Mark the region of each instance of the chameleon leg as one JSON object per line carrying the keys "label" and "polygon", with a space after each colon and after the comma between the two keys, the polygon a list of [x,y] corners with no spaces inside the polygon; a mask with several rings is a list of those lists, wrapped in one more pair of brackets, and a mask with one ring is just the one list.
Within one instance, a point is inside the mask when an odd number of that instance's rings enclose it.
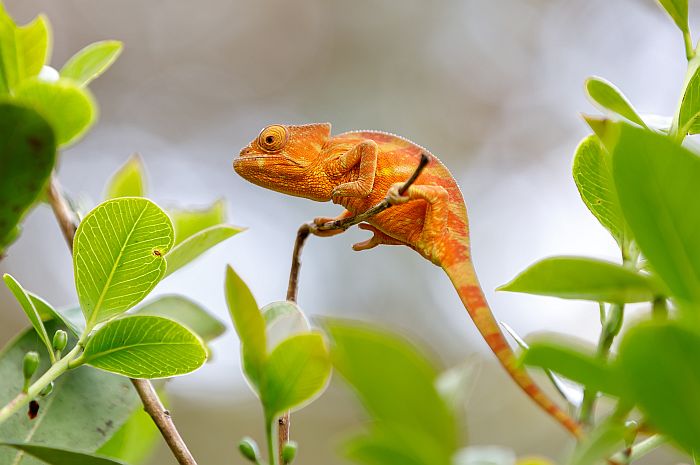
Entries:
{"label": "chameleon leg", "polygon": [[379,245],[407,245],[403,242],[393,238],[380,231],[373,226],[366,223],[361,223],[357,226],[363,230],[367,230],[373,232],[373,236],[369,239],[363,242],[357,243],[352,246],[353,250],[358,251],[371,249]]}
{"label": "chameleon leg", "polygon": [[437,250],[442,244],[442,240],[448,234],[449,200],[449,193],[442,186],[428,185],[413,185],[409,187],[402,197],[399,193],[402,183],[393,184],[387,195],[390,203],[396,205],[415,200],[424,200],[427,204],[422,228],[417,238],[410,241],[418,251],[433,262],[438,263],[440,258]]}
{"label": "chameleon leg", "polygon": [[357,180],[341,184],[335,187],[332,192],[332,198],[335,203],[339,203],[339,197],[367,197],[372,191],[376,173],[378,148],[376,142],[368,140],[358,144],[338,158],[332,169],[335,173],[345,174],[359,164],[359,172]]}
{"label": "chameleon leg", "polygon": [[[320,217],[314,218],[313,223],[318,226],[328,222],[345,219],[354,215],[350,211],[344,210],[341,214],[334,218],[328,217]],[[328,237],[336,235],[345,231],[338,229],[337,230],[321,231],[315,231],[314,235],[321,237]]]}

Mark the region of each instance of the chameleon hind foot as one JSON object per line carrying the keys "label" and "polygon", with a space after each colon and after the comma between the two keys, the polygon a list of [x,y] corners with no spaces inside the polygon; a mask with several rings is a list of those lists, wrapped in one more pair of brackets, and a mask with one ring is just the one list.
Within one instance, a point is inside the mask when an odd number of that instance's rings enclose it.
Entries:
{"label": "chameleon hind foot", "polygon": [[371,238],[363,242],[357,243],[352,246],[353,250],[358,251],[368,250],[380,245],[405,245],[404,243],[389,236],[367,223],[361,223],[357,226],[363,230],[371,231],[374,234]]}

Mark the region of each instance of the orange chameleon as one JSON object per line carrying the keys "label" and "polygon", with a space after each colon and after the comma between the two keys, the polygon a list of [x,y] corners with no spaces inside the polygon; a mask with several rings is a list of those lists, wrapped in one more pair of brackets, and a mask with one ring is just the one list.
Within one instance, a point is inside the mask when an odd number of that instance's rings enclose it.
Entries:
{"label": "orange chameleon", "polygon": [[[576,437],[582,435],[581,426],[542,393],[527,373],[517,365],[515,357],[491,312],[478,281],[470,256],[469,233],[466,208],[460,189],[450,172],[438,159],[423,148],[399,136],[377,131],[353,131],[330,137],[331,124],[273,125],[264,128],[256,139],[243,149],[233,163],[234,170],[246,180],[263,187],[286,194],[323,202],[330,200],[346,208],[338,218],[315,218],[314,223],[319,224],[360,214],[387,197],[394,206],[372,217],[358,227],[373,232],[373,237],[353,246],[353,250],[367,250],[379,245],[407,245],[424,257],[445,270],[476,326],[507,372],[530,397]],[[401,197],[399,189],[415,170],[423,152],[427,154],[430,161],[413,185]],[[329,236],[343,231],[337,230],[323,233]]]}

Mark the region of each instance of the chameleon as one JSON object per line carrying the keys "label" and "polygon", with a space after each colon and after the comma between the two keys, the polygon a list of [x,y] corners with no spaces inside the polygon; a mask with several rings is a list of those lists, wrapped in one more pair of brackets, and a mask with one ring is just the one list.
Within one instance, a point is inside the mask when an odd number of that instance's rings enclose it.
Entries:
{"label": "chameleon", "polygon": [[[256,185],[285,194],[322,202],[331,201],[344,207],[344,211],[336,218],[319,217],[313,220],[316,225],[361,214],[386,198],[392,206],[357,226],[372,233],[371,238],[352,246],[355,251],[368,250],[380,245],[403,245],[411,248],[446,272],[473,322],[492,351],[510,376],[529,397],[576,437],[582,436],[582,427],[543,393],[524,369],[518,365],[516,357],[495,320],[478,280],[471,256],[467,210],[460,188],[448,169],[426,149],[400,136],[380,131],[353,131],[331,136],[331,125],[326,123],[300,125],[274,124],[266,127],[234,158],[233,167],[237,174]],[[402,195],[400,191],[403,184],[413,173],[424,153],[428,158],[428,163],[415,181]],[[343,230],[317,231],[317,235],[335,235]]]}

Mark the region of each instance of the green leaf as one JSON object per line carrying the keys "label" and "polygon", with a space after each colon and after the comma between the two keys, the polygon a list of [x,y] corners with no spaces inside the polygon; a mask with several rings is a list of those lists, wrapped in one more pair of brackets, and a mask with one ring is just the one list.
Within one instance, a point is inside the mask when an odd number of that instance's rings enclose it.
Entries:
{"label": "green leaf", "polygon": [[696,57],[689,63],[689,67],[683,87],[683,93],[680,104],[673,118],[670,133],[681,139],[688,134],[695,134],[700,133],[700,57]]}
{"label": "green leaf", "polygon": [[166,277],[189,263],[214,246],[244,230],[243,229],[228,225],[216,225],[198,232],[188,238],[173,248],[166,258],[168,264]]}
{"label": "green leaf", "polygon": [[655,272],[663,279],[673,294],[686,301],[700,303],[700,201],[700,158],[695,154],[679,146],[667,137],[624,124],[618,123],[610,133],[605,143],[613,146],[613,174],[620,202],[626,221],[634,235],[637,244]]}
{"label": "green leaf", "polygon": [[265,306],[260,310],[265,321],[266,331],[267,346],[269,350],[275,347],[284,340],[294,335],[307,333],[311,330],[309,322],[304,314],[298,306],[294,302],[288,301],[273,302]]}
{"label": "green leaf", "polygon": [[56,144],[54,135],[48,123],[32,109],[8,103],[0,103],[0,170],[2,174],[2,181],[0,185],[0,258],[3,254],[5,247],[11,243],[18,234],[18,224],[29,209],[39,197],[45,186],[54,166],[56,153]]}
{"label": "green leaf", "polygon": [[265,365],[265,376],[260,388],[260,392],[267,418],[271,420],[281,413],[309,402],[323,391],[330,376],[331,367],[328,353],[321,335],[317,333],[308,333],[293,336],[279,344],[270,354]]}
{"label": "green leaf", "polygon": [[50,358],[53,362],[54,356],[52,342],[48,335],[41,318],[32,300],[28,294],[15,278],[8,274],[4,274],[3,279],[5,283],[20,304],[42,342],[50,355]]}
{"label": "green leaf", "polygon": [[607,421],[589,433],[591,434],[578,444],[568,465],[588,465],[600,463],[603,464],[607,458],[611,456],[616,452],[624,448],[624,438],[626,430],[624,426],[613,421]]}
{"label": "green leaf", "polygon": [[16,87],[15,96],[18,101],[34,108],[46,119],[53,129],[56,136],[57,145],[64,147],[77,140],[87,132],[97,118],[97,108],[93,97],[87,90],[81,88],[71,81],[64,79],[53,82],[42,81],[37,78],[31,78],[22,82]]}
{"label": "green leaf", "polygon": [[86,86],[93,80],[102,74],[114,63],[121,53],[123,46],[122,42],[110,40],[108,41],[96,42],[87,46],[74,55],[63,67],[60,72],[60,75],[65,78],[74,80],[79,86]]}
{"label": "green leaf", "polygon": [[218,200],[208,207],[200,209],[170,209],[169,213],[173,222],[175,233],[175,244],[176,246],[195,234],[210,227],[220,225],[226,221],[226,203],[222,200]]}
{"label": "green leaf", "polygon": [[582,200],[591,212],[612,235],[621,247],[625,247],[630,240],[629,233],[623,218],[612,175],[612,159],[596,135],[590,135],[583,140],[576,149],[573,165],[573,176]]}
{"label": "green leaf", "polygon": [[430,462],[425,462],[420,455],[415,453],[411,447],[406,447],[403,443],[398,441],[393,437],[388,435],[384,435],[380,432],[375,434],[360,436],[352,439],[345,444],[344,449],[344,455],[353,461],[364,464],[371,465],[439,465],[434,459]]}
{"label": "green leaf", "polygon": [[581,257],[552,257],[537,262],[518,275],[510,282],[498,288],[498,290],[550,296],[568,299],[578,299],[622,304],[623,303],[649,301],[663,294],[663,290],[653,278],[630,269],[610,262]]}
{"label": "green leaf", "polygon": [[603,111],[607,111],[625,118],[641,126],[646,128],[647,126],[628,100],[616,86],[602,78],[593,76],[588,78],[585,82],[585,89],[590,99]]}
{"label": "green leaf", "polygon": [[134,315],[124,317],[108,322],[93,334],[86,345],[81,361],[103,370],[134,378],[160,378],[176,376],[194,371],[206,361],[207,352],[203,344],[195,334],[175,321],[163,317]]}
{"label": "green leaf", "polygon": [[84,328],[84,321],[82,313],[79,308],[75,308],[68,310],[58,311],[45,300],[33,293],[27,292],[41,320],[46,321],[55,320],[67,328],[74,336],[79,336]]}
{"label": "green leaf", "polygon": [[689,32],[688,19],[688,0],[659,0],[659,2],[676,24],[682,32],[686,33]]}
{"label": "green leaf", "polygon": [[688,452],[700,450],[700,359],[700,335],[695,331],[674,322],[644,324],[630,329],[621,342],[617,368],[624,376],[632,399],[647,416],[654,428],[670,437]]}
{"label": "green leaf", "polygon": [[159,316],[171,319],[185,326],[190,329],[200,337],[203,341],[208,342],[216,338],[225,332],[226,328],[224,324],[213,316],[202,307],[191,300],[179,295],[165,295],[157,298],[145,304],[132,313],[138,315]]}
{"label": "green leaf", "polygon": [[[123,461],[131,465],[145,464],[153,454],[161,438],[159,431],[149,414],[143,409],[136,409],[131,416],[111,438],[96,451],[99,455]],[[165,390],[160,389],[157,394],[167,407]]]}
{"label": "green leaf", "polygon": [[145,194],[145,168],[142,160],[140,156],[136,154],[130,157],[123,166],[118,169],[112,176],[107,184],[105,199],[111,199],[123,197],[143,197]]}
{"label": "green leaf", "polygon": [[[29,420],[25,409],[17,413],[0,425],[0,441],[9,442],[42,444],[51,447],[75,449],[88,453],[94,452],[118,430],[140,403],[128,379],[87,367],[80,367],[66,373],[56,380],[54,391],[49,397],[37,399],[40,406],[37,419]],[[43,345],[32,328],[20,334],[0,352],[0,402],[3,406],[18,394],[23,386],[23,376],[20,368],[25,352],[42,350]],[[16,464],[18,451],[0,446],[0,464]],[[54,321],[46,322],[47,333],[52,334],[58,329],[66,329]],[[48,357],[42,357],[39,372],[44,372],[49,366]],[[24,458],[20,465],[38,465],[40,461],[30,458]],[[75,337],[69,336],[69,348],[76,343]]]}
{"label": "green leaf", "polygon": [[12,447],[40,460],[44,463],[50,465],[125,465],[124,462],[113,460],[108,458],[67,449],[49,447],[42,444],[20,443],[0,442],[0,446]]}
{"label": "green leaf", "polygon": [[523,364],[530,366],[534,366],[551,370],[570,380],[586,386],[593,390],[619,397],[623,394],[624,390],[621,379],[614,369],[603,360],[598,358],[591,352],[557,343],[552,341],[541,340],[533,342],[523,356]]}
{"label": "green leaf", "polygon": [[173,231],[169,216],[154,203],[144,198],[121,198],[104,202],[91,211],[81,223],[75,235],[73,256],[76,286],[79,300],[89,328],[100,322],[106,321],[132,307],[144,298],[164,276],[166,268],[164,257],[173,244]]}
{"label": "green leaf", "polygon": [[267,356],[266,351],[265,321],[251,292],[247,286],[231,267],[227,265],[225,283],[226,299],[232,321],[241,342],[241,353],[243,369],[249,382],[260,392],[265,361]]}
{"label": "green leaf", "polygon": [[14,89],[21,81],[38,75],[50,56],[51,40],[49,24],[45,16],[40,15],[27,25],[18,27],[5,10],[4,6],[0,3],[0,93],[7,93]]}
{"label": "green leaf", "polygon": [[340,322],[327,322],[325,326],[333,341],[331,352],[334,367],[355,390],[376,424],[380,425],[382,434],[388,434],[402,441],[405,447],[411,447],[411,443],[421,443],[420,449],[428,450],[432,463],[448,463],[456,448],[456,426],[453,414],[440,395],[435,385],[437,374],[426,358],[400,337],[384,331]]}

